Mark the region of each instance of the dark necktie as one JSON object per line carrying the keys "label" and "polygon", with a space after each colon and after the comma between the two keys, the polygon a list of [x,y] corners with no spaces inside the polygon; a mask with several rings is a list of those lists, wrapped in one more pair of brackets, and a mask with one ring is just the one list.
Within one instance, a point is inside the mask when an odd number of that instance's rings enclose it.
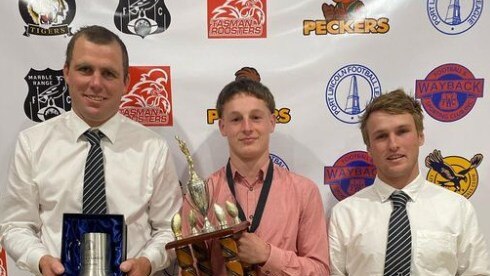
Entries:
{"label": "dark necktie", "polygon": [[105,214],[107,211],[106,202],[105,187],[104,172],[103,153],[100,144],[100,140],[104,135],[97,130],[92,131],[88,130],[84,134],[91,146],[86,160],[84,178],[83,201],[83,214]]}
{"label": "dark necktie", "polygon": [[385,262],[384,273],[385,276],[401,276],[410,275],[411,253],[411,232],[409,219],[406,210],[406,206],[409,196],[402,191],[394,192],[390,197],[393,204],[393,210],[390,217],[388,232],[388,238]]}

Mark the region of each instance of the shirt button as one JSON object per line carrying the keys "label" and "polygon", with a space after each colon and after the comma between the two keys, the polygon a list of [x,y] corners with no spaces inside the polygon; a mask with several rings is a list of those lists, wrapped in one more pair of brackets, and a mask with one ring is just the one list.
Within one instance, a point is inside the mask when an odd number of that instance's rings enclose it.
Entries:
{"label": "shirt button", "polygon": [[253,215],[250,215],[249,218],[251,220],[253,220]]}
{"label": "shirt button", "polygon": [[253,187],[249,187],[249,191],[253,191]]}

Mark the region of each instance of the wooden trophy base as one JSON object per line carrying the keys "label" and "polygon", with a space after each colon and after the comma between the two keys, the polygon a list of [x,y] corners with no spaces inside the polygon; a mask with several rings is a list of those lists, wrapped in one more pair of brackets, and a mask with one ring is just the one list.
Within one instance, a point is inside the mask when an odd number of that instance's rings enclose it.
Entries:
{"label": "wooden trophy base", "polygon": [[[250,224],[248,221],[245,221],[225,229],[216,230],[212,232],[199,234],[176,240],[165,245],[165,249],[176,249],[177,259],[183,276],[206,275],[213,275],[212,272],[209,251],[205,242],[214,239],[219,239],[228,275],[236,275],[240,276],[255,275],[251,272],[247,272],[248,265],[240,263],[238,256],[238,250],[235,238],[236,234],[240,233],[247,230]],[[194,257],[197,261],[197,265],[199,270],[199,275],[194,266]]]}

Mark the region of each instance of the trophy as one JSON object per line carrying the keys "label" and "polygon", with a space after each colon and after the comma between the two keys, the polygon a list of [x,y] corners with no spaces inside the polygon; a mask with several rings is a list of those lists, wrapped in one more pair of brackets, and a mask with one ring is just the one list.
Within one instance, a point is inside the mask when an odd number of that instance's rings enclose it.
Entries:
{"label": "trophy", "polygon": [[65,269],[63,276],[103,276],[107,275],[116,276],[122,276],[126,274],[120,270],[119,266],[126,258],[126,245],[127,229],[123,215],[113,214],[92,214],[66,213],[63,216],[61,259],[61,262]]}
{"label": "trophy", "polygon": [[204,224],[201,231],[206,233],[214,231],[215,229],[212,225],[207,217],[209,206],[209,194],[208,189],[206,184],[197,174],[194,168],[194,163],[191,156],[186,144],[183,140],[177,136],[175,137],[179,144],[180,149],[185,156],[187,160],[189,173],[189,178],[188,182],[186,186],[188,191],[188,193],[191,197],[191,204],[193,208],[198,210],[203,217],[204,221]]}
{"label": "trophy", "polygon": [[81,249],[81,258],[82,264],[80,276],[107,276],[112,275],[111,266],[111,255],[110,238],[109,234],[105,233],[97,233],[93,232],[91,233],[86,233],[83,235]]}
{"label": "trophy", "polygon": [[[228,275],[235,275],[239,276],[250,275],[256,275],[254,271],[246,264],[242,264],[238,258],[238,248],[235,238],[242,232],[248,229],[250,223],[246,221],[241,222],[238,216],[238,211],[236,206],[230,202],[225,202],[226,208],[226,212],[219,204],[214,203],[212,207],[216,216],[218,221],[218,225],[213,225],[207,217],[211,202],[207,183],[201,178],[198,175],[194,168],[194,163],[186,143],[178,137],[175,137],[179,144],[180,149],[185,156],[188,164],[189,174],[189,180],[185,187],[190,198],[187,198],[192,209],[189,213],[187,218],[189,223],[188,236],[184,235],[182,229],[182,217],[180,213],[175,214],[171,221],[172,230],[176,240],[167,244],[165,249],[175,249],[182,276],[212,275],[211,263],[208,246],[206,242],[214,239],[218,239],[221,246],[223,256]],[[202,227],[197,227],[198,215],[202,218],[203,223]],[[227,219],[227,215],[232,218],[233,224],[229,225]],[[197,271],[194,265],[195,261],[197,264]]]}

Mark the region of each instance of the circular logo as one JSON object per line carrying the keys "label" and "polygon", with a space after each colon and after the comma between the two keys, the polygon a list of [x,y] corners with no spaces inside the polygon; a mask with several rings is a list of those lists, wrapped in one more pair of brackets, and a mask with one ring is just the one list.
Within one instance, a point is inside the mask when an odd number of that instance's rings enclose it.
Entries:
{"label": "circular logo", "polygon": [[482,12],[483,6],[483,0],[462,1],[448,0],[427,0],[427,11],[429,19],[434,27],[439,31],[445,34],[452,35],[456,35],[464,32],[470,29],[478,20]]}
{"label": "circular logo", "polygon": [[376,174],[376,169],[372,162],[372,158],[364,151],[354,151],[345,154],[338,159],[333,166],[326,166],[324,169],[324,184],[329,185],[333,195],[340,201],[354,194],[364,188],[373,184]]}
{"label": "circular logo", "polygon": [[372,70],[365,66],[356,64],[351,64],[341,68],[333,74],[328,83],[326,89],[326,104],[331,113],[339,120],[345,123],[352,124],[358,123],[360,117],[364,113],[365,105],[381,94],[381,88],[379,80]]}
{"label": "circular logo", "polygon": [[475,78],[471,71],[459,64],[444,64],[432,70],[425,79],[416,81],[416,98],[421,99],[422,105],[427,113],[435,119],[444,122],[452,122],[460,119],[467,115],[473,108],[478,98],[483,96],[483,88],[484,80]]}
{"label": "circular logo", "polygon": [[[483,157],[481,154],[477,154],[471,161],[459,156],[450,156],[442,158],[443,164],[440,166],[431,166],[426,178],[428,181],[460,194],[469,199],[474,193],[479,183],[479,179],[475,164],[475,159],[480,159],[479,163]],[[446,170],[440,169],[442,167],[448,168]]]}
{"label": "circular logo", "polygon": [[289,169],[286,163],[279,157],[278,156],[271,153],[269,155],[273,163],[288,170],[289,170]]}

